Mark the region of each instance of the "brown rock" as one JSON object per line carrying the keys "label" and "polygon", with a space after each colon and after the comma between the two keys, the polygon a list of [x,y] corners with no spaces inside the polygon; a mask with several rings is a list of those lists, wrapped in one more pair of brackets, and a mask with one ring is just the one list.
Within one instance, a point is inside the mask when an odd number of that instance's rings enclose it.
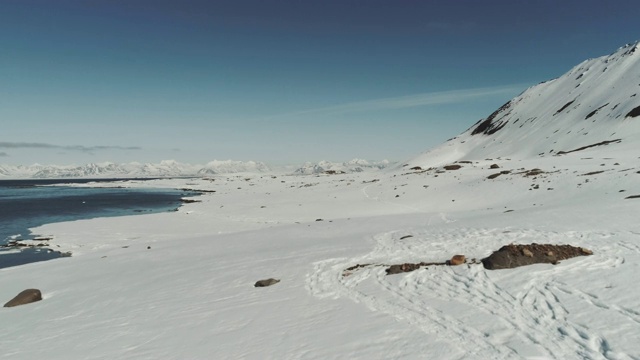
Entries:
{"label": "brown rock", "polygon": [[490,169],[496,169],[500,168],[499,165],[495,164],[492,164],[490,167]]}
{"label": "brown rock", "polygon": [[580,250],[583,254],[588,255],[593,255],[593,251],[585,248],[580,248]]}
{"label": "brown rock", "polygon": [[41,290],[36,289],[27,289],[21,292],[3,306],[6,307],[12,307],[26,304],[42,300]]}
{"label": "brown rock", "polygon": [[[590,255],[590,250],[569,245],[537,244],[515,245],[514,244],[506,245],[493,253],[488,257],[481,260],[485,268],[490,270],[501,269],[507,269],[539,263],[557,264],[559,261],[572,258],[572,257]],[[533,256],[526,255],[527,251]]]}
{"label": "brown rock", "polygon": [[443,167],[446,170],[457,170],[463,167],[460,165],[454,164],[452,165],[447,165]]}
{"label": "brown rock", "polygon": [[269,278],[270,279],[265,279],[257,281],[254,285],[254,287],[265,287],[273,285],[281,281],[279,279]]}
{"label": "brown rock", "polygon": [[533,257],[534,256],[532,252],[528,249],[527,248],[523,248],[522,250],[522,254],[525,256],[529,257]]}
{"label": "brown rock", "polygon": [[465,263],[466,259],[464,255],[454,255],[449,262],[449,265],[454,266],[461,265]]}
{"label": "brown rock", "polygon": [[420,268],[421,264],[404,263],[404,264],[391,265],[390,267],[386,269],[386,273],[389,275],[407,272],[410,272],[416,270]]}
{"label": "brown rock", "polygon": [[402,265],[391,265],[390,267],[386,269],[387,276],[388,275],[390,275],[397,274],[405,272],[405,270]]}

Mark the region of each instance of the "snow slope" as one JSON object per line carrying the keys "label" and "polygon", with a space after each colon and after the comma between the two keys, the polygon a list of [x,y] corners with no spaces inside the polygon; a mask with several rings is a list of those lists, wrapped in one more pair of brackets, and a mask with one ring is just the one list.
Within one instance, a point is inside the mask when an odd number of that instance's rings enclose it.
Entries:
{"label": "snow slope", "polygon": [[[131,187],[176,187],[209,190],[176,212],[50,224],[34,229],[35,233],[53,237],[53,248],[73,252],[73,257],[0,270],[0,299],[7,301],[20,291],[33,287],[43,290],[44,301],[14,308],[0,308],[0,359],[640,359],[640,291],[635,285],[640,270],[640,164],[636,152],[638,141],[626,136],[622,142],[556,156],[523,151],[486,160],[484,154],[473,160],[471,150],[495,152],[491,135],[518,133],[520,128],[508,125],[494,134],[471,135],[469,131],[458,138],[479,139],[473,146],[459,140],[456,146],[446,145],[442,148],[413,160],[414,166],[332,176],[266,174],[214,175],[197,179],[128,180],[117,185]],[[592,249],[594,254],[557,263],[490,271],[475,263],[452,267],[430,266],[406,274],[386,275],[384,265],[412,262],[442,262],[455,254],[481,259],[506,244],[569,244]],[[524,140],[528,144],[548,143],[542,124]],[[566,134],[557,141],[574,147],[591,135]],[[256,280],[274,277],[282,282],[267,288],[253,288]],[[458,169],[443,167],[461,159]],[[459,151],[446,157],[446,146]],[[609,118],[615,127],[624,120]]]}
{"label": "snow slope", "polygon": [[613,142],[608,146],[621,147],[630,151],[637,148],[637,139],[640,133],[640,51],[638,42],[621,48],[611,55],[585,61],[558,78],[533,86],[498,109],[488,117],[481,120],[461,135],[411,161],[410,165],[428,167],[458,160],[479,160],[498,157],[525,158],[536,156],[551,156],[603,142]]}

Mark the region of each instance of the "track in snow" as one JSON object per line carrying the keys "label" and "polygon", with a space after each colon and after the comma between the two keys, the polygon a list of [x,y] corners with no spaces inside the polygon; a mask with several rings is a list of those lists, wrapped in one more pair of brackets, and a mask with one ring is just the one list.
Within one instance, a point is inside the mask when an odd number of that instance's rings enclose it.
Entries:
{"label": "track in snow", "polygon": [[[619,247],[640,252],[640,247],[634,244],[620,243],[606,253],[572,260],[570,264],[536,267],[527,274],[529,279],[510,292],[493,281],[491,274],[480,265],[453,267],[431,267],[410,273],[387,276],[383,267],[367,267],[356,270],[348,276],[343,276],[344,269],[358,263],[386,263],[420,261],[441,261],[451,255],[451,249],[465,249],[464,253],[485,256],[484,249],[488,244],[543,242],[560,243],[601,240],[614,235],[608,234],[569,232],[561,233],[532,230],[476,229],[459,229],[452,231],[419,233],[410,238],[400,239],[407,232],[391,232],[376,236],[377,245],[371,253],[355,259],[333,259],[316,263],[314,270],[307,278],[307,288],[314,296],[336,298],[345,297],[362,304],[371,310],[385,313],[420,329],[424,334],[448,343],[464,357],[504,359],[534,356],[570,359],[634,359],[631,355],[614,351],[609,341],[596,330],[574,322],[558,295],[574,297],[595,308],[617,313],[629,319],[640,332],[640,312],[613,304],[605,304],[594,295],[586,293],[557,279],[557,275],[569,273],[577,275],[583,272],[615,268],[625,263]],[[422,258],[417,259],[415,254],[421,254]]]}

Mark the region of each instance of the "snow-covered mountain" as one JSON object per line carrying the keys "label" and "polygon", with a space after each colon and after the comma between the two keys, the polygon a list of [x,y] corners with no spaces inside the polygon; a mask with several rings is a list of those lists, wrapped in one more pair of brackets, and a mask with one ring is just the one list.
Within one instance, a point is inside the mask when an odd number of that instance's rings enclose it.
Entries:
{"label": "snow-covered mountain", "polygon": [[237,173],[242,172],[257,173],[270,171],[270,168],[262,162],[248,161],[246,162],[229,160],[223,161],[213,160],[215,161],[210,162],[198,171],[198,175],[206,175],[228,173]]}
{"label": "snow-covered mountain", "polygon": [[174,177],[195,176],[244,172],[264,172],[270,169],[263,163],[251,161],[246,162],[229,160],[225,161],[212,161],[204,166],[181,163],[171,160],[165,160],[158,163],[139,163],[135,162],[122,164],[108,162],[100,163],[92,163],[80,166],[43,165],[37,164],[25,166],[0,165],[0,178],[111,178],[134,177]]}
{"label": "snow-covered mountain", "polygon": [[[272,169],[264,163],[255,161],[214,160],[204,165],[182,163],[172,160],[165,160],[158,163],[142,163],[136,162],[116,164],[111,162],[91,163],[79,166],[75,165],[46,165],[36,164],[28,166],[20,165],[0,165],[0,179],[55,178],[114,178],[137,177],[175,177],[208,176],[218,174],[249,173],[262,173],[272,171]],[[307,162],[298,168],[278,171],[292,171],[296,174],[348,173],[380,170],[389,166],[390,162],[386,160],[374,162],[358,159],[345,162],[337,162],[321,161],[317,163]]]}
{"label": "snow-covered mountain", "polygon": [[386,160],[375,162],[370,162],[366,160],[358,159],[354,159],[346,162],[339,162],[339,163],[327,161],[321,161],[317,163],[307,162],[297,169],[295,171],[296,174],[303,174],[342,173],[346,173],[361,172],[371,170],[379,170],[389,166],[390,162]]}
{"label": "snow-covered mountain", "polygon": [[499,157],[520,158],[560,155],[605,146],[620,149],[635,149],[640,133],[640,44],[636,43],[624,46],[610,55],[584,61],[560,77],[531,87],[502,106],[486,118],[479,121],[464,133],[409,162],[410,166],[433,166],[460,160],[480,160]]}

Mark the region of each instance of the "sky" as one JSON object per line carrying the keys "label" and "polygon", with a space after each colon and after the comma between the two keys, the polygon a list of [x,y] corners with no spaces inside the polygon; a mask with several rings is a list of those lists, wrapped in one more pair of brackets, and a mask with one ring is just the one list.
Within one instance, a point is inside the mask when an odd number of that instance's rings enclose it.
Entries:
{"label": "sky", "polygon": [[609,54],[625,44],[640,40],[637,18],[640,8],[638,0],[600,1],[515,0],[493,1],[268,0],[0,0],[0,164],[27,165],[35,163],[65,165],[98,162],[158,162],[165,159],[201,165],[215,159],[254,160],[279,165],[325,160],[342,161],[354,159],[405,161],[459,134],[528,87],[559,76],[586,59]]}

